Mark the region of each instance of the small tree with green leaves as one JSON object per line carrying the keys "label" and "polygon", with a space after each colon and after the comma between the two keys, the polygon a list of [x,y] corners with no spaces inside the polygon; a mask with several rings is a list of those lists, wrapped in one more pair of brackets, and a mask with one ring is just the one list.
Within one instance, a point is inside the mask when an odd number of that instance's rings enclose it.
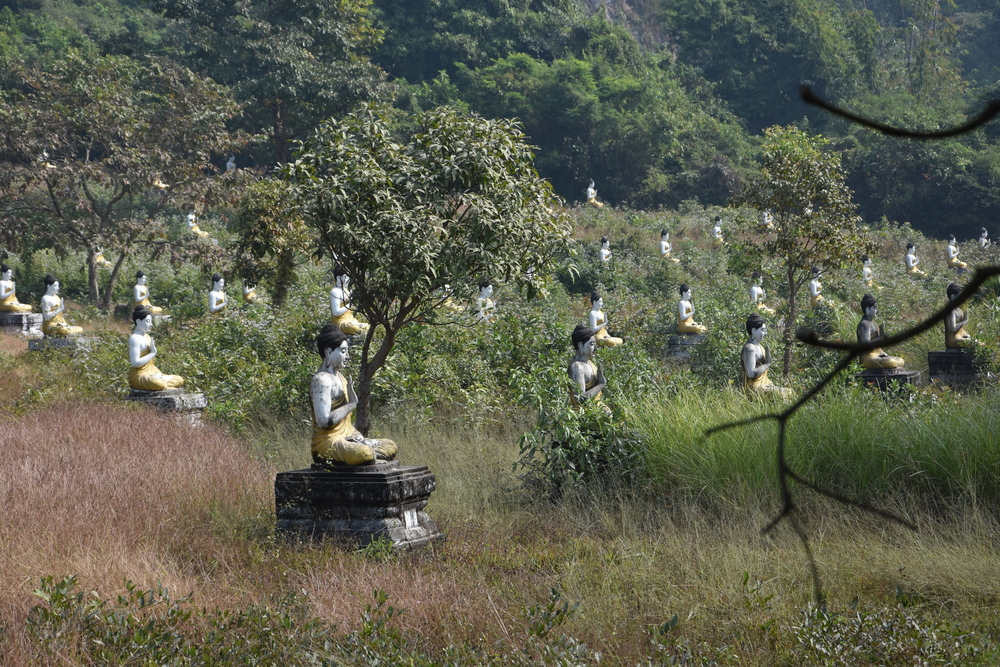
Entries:
{"label": "small tree with green leaves", "polygon": [[371,379],[386,361],[401,328],[416,320],[433,320],[432,313],[446,301],[449,289],[470,295],[481,278],[518,283],[530,291],[569,249],[571,226],[559,207],[549,183],[538,176],[533,164],[533,154],[515,120],[492,121],[444,107],[420,114],[409,120],[414,130],[401,138],[394,132],[390,109],[370,105],[340,120],[326,121],[305,141],[282,171],[293,206],[292,215],[298,216],[315,234],[319,252],[343,264],[351,281],[352,306],[371,323],[361,350],[356,425],[363,433],[368,429]]}
{"label": "small tree with green leaves", "polygon": [[839,154],[822,150],[829,142],[821,137],[810,137],[796,127],[775,127],[767,128],[761,156],[761,175],[748,183],[742,195],[733,204],[753,207],[760,211],[770,209],[774,215],[773,228],[746,241],[747,249],[760,259],[773,258],[781,262],[788,301],[788,311],[783,331],[783,372],[786,376],[790,373],[793,338],[798,311],[796,298],[800,289],[810,278],[812,268],[829,269],[854,261],[873,247],[860,225],[861,219],[856,214],[851,191],[846,185]]}

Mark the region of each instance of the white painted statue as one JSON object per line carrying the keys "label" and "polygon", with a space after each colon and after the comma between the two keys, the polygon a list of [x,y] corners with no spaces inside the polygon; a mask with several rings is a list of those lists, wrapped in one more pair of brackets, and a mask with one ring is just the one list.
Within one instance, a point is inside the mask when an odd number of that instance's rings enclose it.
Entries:
{"label": "white painted statue", "polygon": [[41,299],[41,312],[43,317],[42,332],[46,337],[64,337],[83,332],[82,327],[69,325],[62,316],[65,309],[62,297],[58,296],[60,287],[59,281],[51,274],[47,274],[43,280],[46,287],[46,293]]}
{"label": "white painted statue", "polygon": [[597,201],[596,196],[597,192],[592,178],[585,192],[586,196],[586,203],[598,209],[603,208],[603,203]]}
{"label": "white painted statue", "polygon": [[230,172],[236,170],[236,163],[234,155],[230,155],[227,161],[226,166],[226,172]]}
{"label": "white painted statue", "polygon": [[219,313],[224,310],[227,305],[227,298],[224,290],[225,286],[225,280],[220,274],[216,273],[212,276],[213,287],[209,293],[208,305],[209,313],[214,314]]}
{"label": "white painted statue", "polygon": [[774,217],[771,209],[766,209],[762,212],[761,225],[762,229],[767,230],[773,230],[774,226],[773,221],[774,221]]}
{"label": "white painted statue", "polygon": [[334,276],[335,284],[330,293],[330,306],[332,317],[332,323],[336,325],[347,335],[363,334],[368,331],[369,325],[356,319],[354,312],[349,307],[350,299],[349,278],[344,267],[338,264],[334,269]]}
{"label": "white painted statue", "polygon": [[164,374],[155,365],[154,360],[157,354],[155,342],[149,334],[153,326],[153,315],[145,305],[137,305],[133,311],[132,318],[134,329],[128,340],[128,354],[130,366],[128,378],[130,388],[143,391],[160,391],[179,388],[185,383],[181,376]]}
{"label": "white painted statue", "polygon": [[589,323],[598,346],[605,347],[616,347],[623,344],[623,339],[618,337],[611,337],[607,330],[608,320],[602,309],[603,307],[603,300],[595,290],[590,296],[592,307],[588,315]]}
{"label": "white painted statue", "polygon": [[251,304],[255,303],[257,299],[256,290],[255,286],[252,286],[245,282],[244,281],[242,288],[242,293],[244,302]]}
{"label": "white painted statue", "polygon": [[29,313],[33,308],[28,304],[21,304],[16,297],[16,285],[13,279],[13,271],[7,264],[0,264],[0,312]]}
{"label": "white painted statue", "polygon": [[871,261],[869,255],[864,255],[862,258],[863,263],[862,270],[862,280],[868,287],[872,287],[874,283],[874,273],[871,265]]}
{"label": "white painted statue", "polygon": [[478,299],[478,314],[480,322],[490,322],[495,314],[495,303],[493,299],[494,289],[490,280],[486,279],[479,283],[480,292]]}
{"label": "white painted statue", "polygon": [[791,390],[775,386],[768,378],[767,374],[772,362],[770,354],[762,342],[767,330],[766,320],[759,314],[755,313],[748,316],[746,323],[746,328],[749,338],[742,348],[741,357],[741,366],[744,390],[748,393],[760,395],[765,394],[788,397],[792,394]]}
{"label": "white painted statue", "polygon": [[766,296],[765,291],[762,286],[762,275],[755,270],[752,274],[752,284],[750,288],[749,294],[751,302],[756,309],[767,314],[771,315],[775,314],[775,310],[767,306],[764,301]]}
{"label": "white painted statue", "polygon": [[208,233],[201,230],[200,229],[197,222],[197,214],[192,210],[187,216],[188,231],[202,238],[209,237]]}
{"label": "white painted statue", "polygon": [[714,248],[721,248],[724,244],[724,239],[721,224],[721,216],[717,216],[716,215],[712,232],[712,243]]}
{"label": "white painted statue", "polygon": [[661,232],[661,239],[660,244],[661,258],[669,260],[675,263],[679,263],[680,260],[671,256],[672,246],[670,242],[670,237],[669,232],[664,228]]}
{"label": "white painted statue", "polygon": [[907,242],[907,251],[905,256],[906,272],[911,275],[925,275],[925,273],[918,268],[919,263],[919,259],[916,255],[916,245],[911,242]]}
{"label": "white painted statue", "polygon": [[957,269],[960,271],[964,271],[968,269],[968,264],[958,259],[959,250],[955,236],[953,235],[949,235],[948,244],[946,249],[947,265],[951,268]]}
{"label": "white painted statue", "polygon": [[606,384],[606,380],[601,367],[597,366],[594,360],[597,344],[593,330],[584,324],[578,324],[572,333],[571,340],[576,354],[567,369],[572,385],[570,392],[571,404],[577,407],[586,402],[594,402],[603,409],[605,413],[610,414],[610,410],[601,400],[601,393]]}
{"label": "white painted statue", "polygon": [[113,264],[105,258],[103,248],[98,248],[95,257],[95,262],[97,266],[109,267]]}
{"label": "white painted statue", "polygon": [[815,309],[819,304],[825,300],[821,293],[822,291],[822,285],[819,279],[821,272],[818,267],[813,267],[812,272],[813,277],[809,283],[810,301],[811,307]]}
{"label": "white painted statue", "polygon": [[991,244],[986,227],[981,227],[981,234],[978,242],[979,244],[980,250],[985,250],[989,248]]}
{"label": "white painted statue", "polygon": [[601,237],[601,246],[599,252],[599,257],[602,262],[609,262],[612,256],[608,237]]}
{"label": "white painted statue", "polygon": [[342,466],[370,465],[394,459],[398,449],[392,440],[366,438],[354,427],[351,416],[359,401],[352,385],[341,372],[349,361],[349,345],[347,335],[336,324],[328,323],[323,326],[317,338],[317,350],[323,360],[310,384],[310,398],[313,430],[311,444],[313,462],[329,467]]}
{"label": "white painted statue", "polygon": [[[968,323],[969,319],[958,306],[949,312],[944,321],[945,329],[945,345],[947,349],[953,349],[967,347],[976,343],[975,339],[965,331],[964,326]],[[946,289],[946,294],[949,302],[954,300],[961,293],[962,289],[957,283],[951,282]]]}
{"label": "white painted statue", "polygon": [[694,321],[693,317],[695,310],[691,302],[692,296],[690,287],[686,284],[682,284],[679,288],[681,298],[678,303],[678,331],[681,333],[703,334],[707,332],[707,327]]}
{"label": "white painted statue", "polygon": [[[877,301],[871,294],[865,294],[861,301],[863,316],[857,327],[857,343],[867,343],[876,342],[885,337],[884,329],[876,325],[874,320],[877,315]],[[895,369],[904,367],[904,358],[890,356],[880,348],[876,348],[868,352],[864,353],[860,356],[860,362],[865,369]]]}
{"label": "white painted statue", "polygon": [[136,282],[133,288],[133,308],[140,306],[145,306],[148,311],[152,314],[159,314],[163,312],[163,308],[151,305],[149,298],[149,292],[146,283],[146,275],[140,270],[135,273]]}

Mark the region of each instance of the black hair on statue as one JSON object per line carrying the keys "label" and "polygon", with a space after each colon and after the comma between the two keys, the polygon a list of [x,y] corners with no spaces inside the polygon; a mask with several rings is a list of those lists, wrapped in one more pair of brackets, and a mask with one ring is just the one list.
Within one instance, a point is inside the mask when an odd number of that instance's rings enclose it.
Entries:
{"label": "black hair on statue", "polygon": [[325,354],[326,350],[339,348],[348,338],[338,326],[331,323],[326,323],[322,328],[317,337],[317,351],[320,356],[325,359]]}
{"label": "black hair on statue", "polygon": [[50,273],[43,278],[43,283],[47,286],[54,284],[58,280]]}
{"label": "black hair on statue", "polygon": [[577,324],[572,333],[571,338],[574,350],[578,349],[581,344],[590,340],[590,338],[594,336],[594,331],[588,325],[580,323],[582,324]]}
{"label": "black hair on statue", "polygon": [[876,306],[877,302],[874,296],[869,293],[864,295],[861,301],[861,307],[863,314],[865,310],[871,307]]}
{"label": "black hair on statue", "polygon": [[908,242],[906,247],[908,251],[909,250],[912,249],[916,246],[911,242]]}
{"label": "black hair on statue", "polygon": [[661,238],[667,235],[668,234],[668,230],[666,229],[662,229],[660,234],[661,236]]}
{"label": "black hair on statue", "polygon": [[333,272],[334,278],[346,275],[346,270],[343,265],[338,263],[334,267]]}
{"label": "black hair on statue", "polygon": [[223,279],[223,277],[218,273],[214,273],[211,278],[213,285]]}
{"label": "black hair on statue", "polygon": [[946,289],[946,293],[949,299],[950,299],[959,294],[962,290],[961,286],[954,282],[950,282]]}
{"label": "black hair on statue", "polygon": [[490,279],[484,279],[479,282],[479,287],[480,289],[484,289],[489,286],[492,286],[492,283]]}
{"label": "black hair on statue", "polygon": [[762,277],[759,271],[754,271],[751,276],[753,280],[758,280]]}
{"label": "black hair on statue", "polygon": [[981,234],[986,234],[987,232],[986,228],[984,227],[982,227],[981,230]]}
{"label": "black hair on statue", "polygon": [[714,220],[716,222],[721,222],[721,216],[717,215]]}
{"label": "black hair on statue", "polygon": [[812,269],[812,273],[815,277],[816,276],[820,275],[821,271],[819,267],[813,265]]}
{"label": "black hair on statue", "polygon": [[135,275],[135,279],[137,280],[145,276],[144,272],[140,270],[138,270]]}
{"label": "black hair on statue", "polygon": [[679,292],[682,297],[685,292],[690,291],[690,287],[685,283],[684,283],[679,286]]}
{"label": "black hair on statue", "polygon": [[601,239],[601,244],[608,243],[609,240],[608,237],[604,236]]}
{"label": "black hair on statue", "polygon": [[949,234],[948,240],[951,241],[955,241],[956,239],[957,238],[953,235],[955,234]]}
{"label": "black hair on statue", "polygon": [[866,262],[870,259],[868,255],[866,254],[861,257],[862,262]]}
{"label": "black hair on statue", "polygon": [[597,301],[601,299],[600,294],[596,291],[592,291],[590,295],[590,299],[592,304],[596,304]]}
{"label": "black hair on statue", "polygon": [[766,321],[764,317],[757,313],[753,313],[748,316],[746,322],[746,330],[748,335],[751,334],[753,330],[765,325]]}
{"label": "black hair on statue", "polygon": [[131,320],[135,323],[139,320],[144,319],[151,314],[145,305],[137,305],[133,311],[131,316]]}
{"label": "black hair on statue", "polygon": [[4,263],[0,264],[0,274],[6,273],[6,272],[12,270],[9,266]]}

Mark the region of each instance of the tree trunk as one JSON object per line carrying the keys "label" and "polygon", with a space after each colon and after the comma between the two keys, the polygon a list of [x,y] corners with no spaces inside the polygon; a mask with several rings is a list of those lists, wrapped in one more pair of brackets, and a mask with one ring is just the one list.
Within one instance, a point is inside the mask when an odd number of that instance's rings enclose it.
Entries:
{"label": "tree trunk", "polygon": [[127,248],[123,248],[118,259],[115,264],[108,281],[101,306],[105,310],[112,310],[112,305],[113,291],[122,265],[127,254]]}
{"label": "tree trunk", "polygon": [[97,306],[99,303],[100,297],[98,279],[98,273],[96,261],[96,253],[93,247],[87,247],[87,254],[88,288],[88,296],[90,305]]}
{"label": "tree trunk", "polygon": [[355,415],[355,428],[366,437],[370,429],[370,405],[371,383],[371,374],[369,371],[370,364],[362,364],[358,380],[357,394],[358,402]]}

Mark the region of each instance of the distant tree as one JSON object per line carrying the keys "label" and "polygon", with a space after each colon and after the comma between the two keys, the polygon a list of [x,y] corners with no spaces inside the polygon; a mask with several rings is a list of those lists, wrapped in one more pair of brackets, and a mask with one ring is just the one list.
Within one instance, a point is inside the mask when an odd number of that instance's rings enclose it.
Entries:
{"label": "distant tree", "polygon": [[393,135],[390,110],[369,105],[343,119],[324,122],[297,150],[291,162],[283,169],[293,210],[312,231],[320,254],[343,264],[351,280],[351,303],[370,323],[361,352],[358,386],[357,428],[365,433],[369,426],[369,402],[372,378],[386,361],[401,328],[429,316],[447,299],[446,285],[471,295],[473,285],[482,278],[536,287],[556,258],[568,250],[571,227],[553,195],[550,184],[539,177],[533,165],[533,155],[515,121],[490,121],[445,107],[419,114],[411,120],[416,129],[402,140]]}
{"label": "distant tree", "polygon": [[[239,110],[225,89],[179,66],[155,60],[139,61],[121,56],[85,58],[71,55],[43,71],[20,67],[16,85],[0,91],[0,214],[24,228],[30,220],[36,246],[46,242],[86,251],[90,303],[110,307],[114,287],[124,260],[138,245],[163,248],[167,243],[165,229],[158,216],[170,206],[192,206],[197,202],[209,202],[225,189],[221,180],[207,177],[216,169],[209,159],[232,150],[243,139],[226,131],[226,124]],[[101,297],[96,257],[99,248],[118,255]]]}
{"label": "distant tree", "polygon": [[761,175],[749,181],[743,193],[734,203],[762,211],[770,208],[774,216],[773,231],[746,240],[748,250],[761,258],[776,258],[781,262],[788,296],[788,311],[783,332],[784,351],[783,374],[789,375],[797,314],[797,293],[810,278],[812,267],[833,268],[856,259],[873,248],[860,225],[850,189],[845,185],[839,154],[822,150],[829,142],[821,137],[811,137],[795,127],[771,127],[766,130],[761,157]]}

